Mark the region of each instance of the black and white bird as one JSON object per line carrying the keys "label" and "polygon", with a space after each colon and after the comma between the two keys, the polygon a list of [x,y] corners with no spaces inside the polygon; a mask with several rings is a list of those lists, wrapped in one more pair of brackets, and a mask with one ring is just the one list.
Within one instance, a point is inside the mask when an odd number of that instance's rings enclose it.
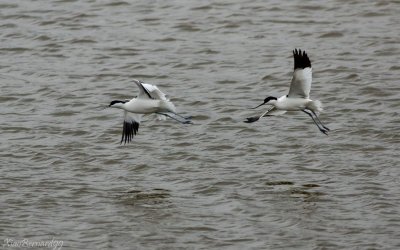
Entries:
{"label": "black and white bird", "polygon": [[[191,124],[190,117],[184,117],[176,113],[176,109],[174,105],[167,97],[164,93],[159,90],[157,86],[145,83],[138,80],[133,80],[140,90],[138,96],[130,100],[120,101],[122,100],[115,100],[110,103],[108,107],[117,108],[124,110],[124,118],[122,136],[120,143],[124,142],[124,144],[131,142],[133,137],[137,134],[141,120],[143,115],[156,113],[160,120],[161,119],[168,117],[181,123],[186,124]],[[178,116],[184,119],[183,121],[176,118],[173,116]]]}
{"label": "black and white bird", "polygon": [[249,118],[244,122],[250,123],[258,121],[261,118],[265,116],[272,116],[281,115],[289,111],[302,111],[311,117],[313,121],[321,132],[327,135],[329,130],[318,118],[317,113],[322,112],[322,105],[320,101],[316,100],[311,100],[309,96],[311,88],[312,78],[312,71],[310,59],[305,51],[295,49],[293,52],[294,60],[294,71],[288,94],[278,98],[270,96],[264,99],[263,103],[252,109],[254,109],[267,104],[273,106],[261,115]]}

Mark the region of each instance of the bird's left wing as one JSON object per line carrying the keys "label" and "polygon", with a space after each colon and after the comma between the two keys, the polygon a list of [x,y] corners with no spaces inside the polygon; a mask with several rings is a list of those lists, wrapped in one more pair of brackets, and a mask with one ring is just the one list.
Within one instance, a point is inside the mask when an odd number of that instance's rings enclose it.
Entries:
{"label": "bird's left wing", "polygon": [[245,121],[244,122],[248,123],[252,123],[257,121],[261,118],[267,116],[277,116],[282,115],[287,112],[285,111],[287,110],[279,110],[274,107],[271,107],[271,108],[264,112],[262,115],[258,116],[250,117]]}
{"label": "bird's left wing", "polygon": [[295,49],[293,52],[294,60],[294,71],[288,95],[288,97],[309,98],[309,94],[311,89],[312,77],[312,72],[311,63],[309,58],[305,51]]}
{"label": "bird's left wing", "polygon": [[286,110],[279,110],[274,107],[272,108],[263,114],[262,113],[261,117],[270,116],[277,116],[282,115],[286,113]]}
{"label": "bird's left wing", "polygon": [[133,137],[135,136],[138,131],[142,115],[140,114],[135,114],[125,111],[124,114],[123,128],[121,141],[120,143],[124,142],[124,144],[129,143],[131,142]]}

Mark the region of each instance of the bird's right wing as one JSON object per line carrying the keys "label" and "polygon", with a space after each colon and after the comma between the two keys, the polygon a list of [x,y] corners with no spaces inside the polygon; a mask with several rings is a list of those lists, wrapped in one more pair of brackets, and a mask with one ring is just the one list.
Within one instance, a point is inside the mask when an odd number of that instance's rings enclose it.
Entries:
{"label": "bird's right wing", "polygon": [[138,98],[154,99],[146,88],[144,87],[144,83],[139,80],[133,79],[135,80],[133,80],[136,85],[137,85],[139,89],[139,93]]}
{"label": "bird's right wing", "polygon": [[156,86],[151,84],[143,83],[142,82],[143,87],[148,91],[150,95],[153,99],[164,100],[168,100],[167,96]]}
{"label": "bird's right wing", "polygon": [[125,111],[124,114],[123,128],[121,141],[120,143],[124,142],[124,144],[129,143],[131,142],[133,137],[135,136],[138,131],[142,115],[140,114],[136,114]]}
{"label": "bird's right wing", "polygon": [[309,98],[309,94],[311,89],[312,77],[312,72],[311,63],[309,58],[305,51],[295,49],[293,52],[294,60],[294,71],[288,95],[288,97],[299,98]]}

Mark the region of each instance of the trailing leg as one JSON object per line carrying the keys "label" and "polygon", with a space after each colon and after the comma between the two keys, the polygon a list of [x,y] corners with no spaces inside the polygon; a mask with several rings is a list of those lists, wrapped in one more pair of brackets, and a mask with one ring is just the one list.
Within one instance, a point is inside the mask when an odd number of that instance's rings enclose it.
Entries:
{"label": "trailing leg", "polygon": [[310,110],[317,120],[325,130],[330,131],[330,129],[325,126],[324,125],[320,120],[316,114],[313,110]]}
{"label": "trailing leg", "polygon": [[186,116],[186,117],[181,115],[177,113],[173,113],[173,114],[186,120],[191,120],[192,118],[192,116]]}
{"label": "trailing leg", "polygon": [[176,119],[176,118],[172,116],[167,113],[161,113],[157,112],[157,114],[162,115],[163,115],[172,119],[182,124],[191,124],[193,123],[189,120],[185,119],[185,121],[180,121],[182,120]]}
{"label": "trailing leg", "polygon": [[326,135],[329,135],[327,134],[328,130],[325,129],[320,127],[319,125],[315,120],[312,114],[305,110],[302,110],[303,112],[307,114],[311,117],[313,121],[320,131]]}

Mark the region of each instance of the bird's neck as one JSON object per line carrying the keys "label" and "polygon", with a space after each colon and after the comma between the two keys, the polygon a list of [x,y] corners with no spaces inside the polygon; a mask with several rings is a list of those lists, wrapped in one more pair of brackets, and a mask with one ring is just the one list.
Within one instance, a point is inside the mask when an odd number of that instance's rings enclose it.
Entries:
{"label": "bird's neck", "polygon": [[277,100],[271,100],[267,103],[275,106],[277,102]]}

